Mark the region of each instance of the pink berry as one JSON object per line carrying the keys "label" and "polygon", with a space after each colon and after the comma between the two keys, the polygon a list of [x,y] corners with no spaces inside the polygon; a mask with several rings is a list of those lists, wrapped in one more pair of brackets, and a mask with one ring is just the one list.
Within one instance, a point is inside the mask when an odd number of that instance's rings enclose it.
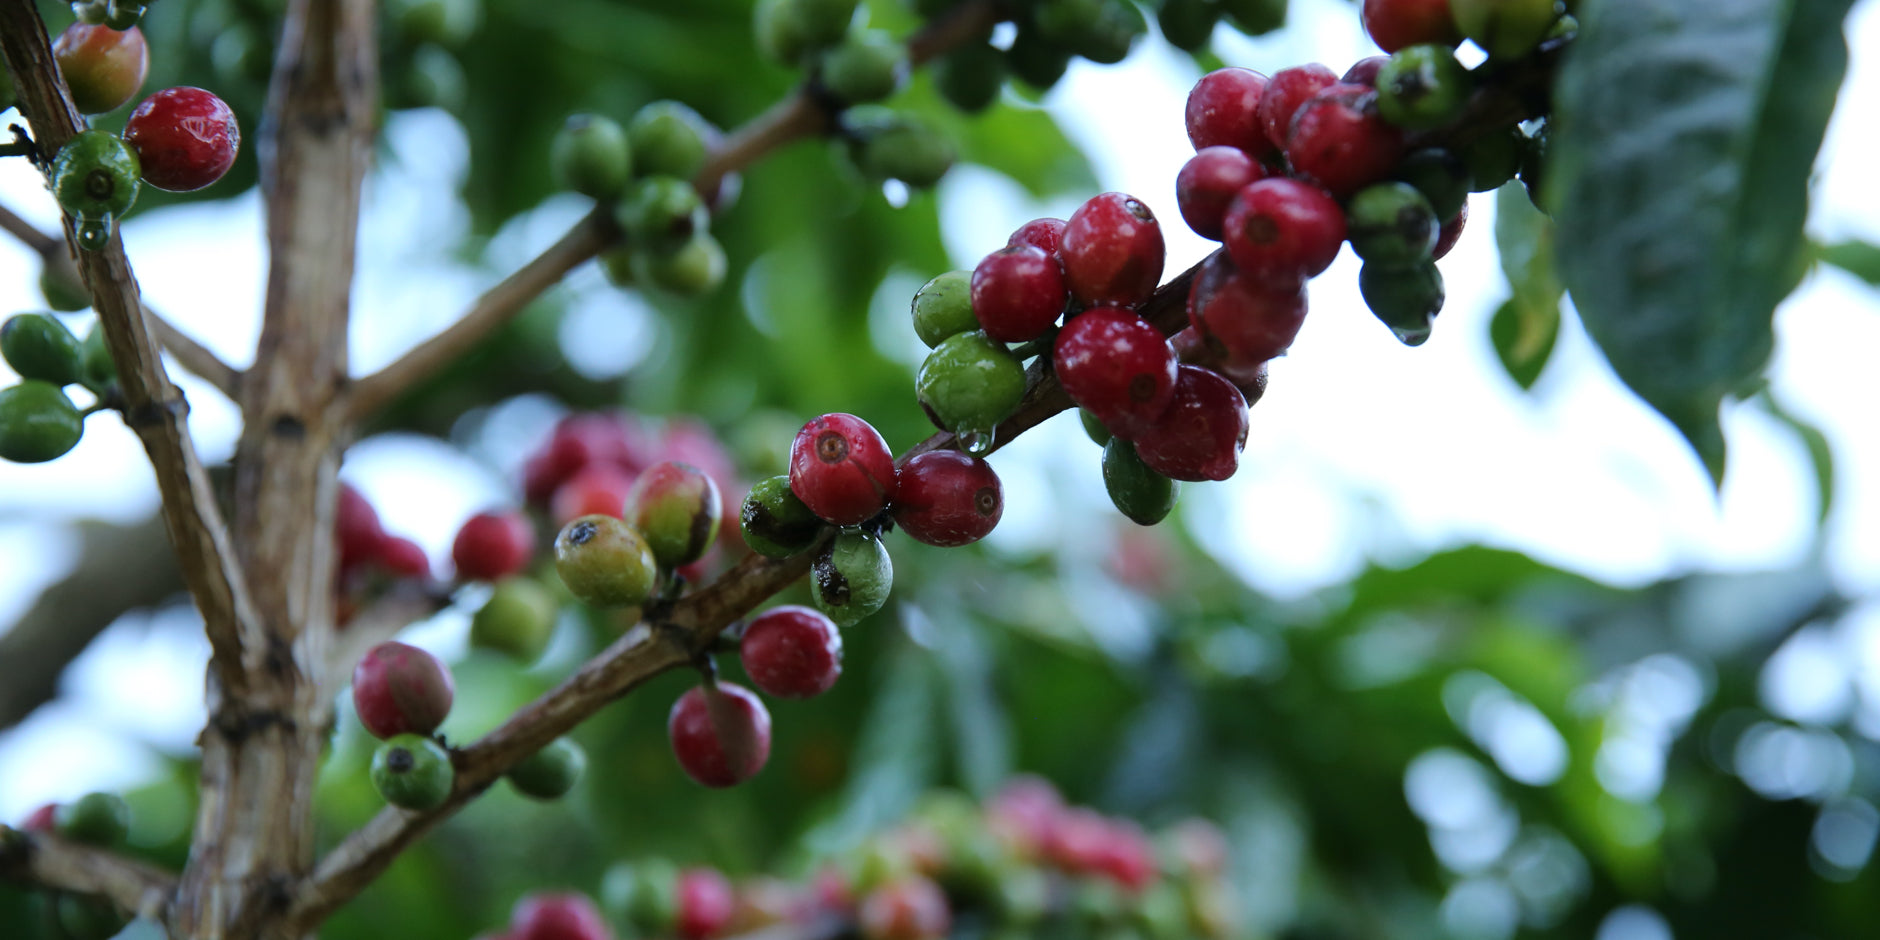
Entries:
{"label": "pink berry", "polygon": [[677,908],[676,927],[679,936],[687,940],[708,940],[723,933],[729,925],[735,912],[735,896],[731,885],[724,875],[712,868],[696,867],[681,870],[676,881]]}
{"label": "pink berry", "polygon": [[83,114],[102,114],[116,109],[131,99],[142,85],[148,73],[149,59],[147,41],[137,26],[120,32],[106,26],[75,22],[66,28],[53,44],[53,54],[76,107]]}
{"label": "pink berry", "polygon": [[411,579],[425,579],[430,577],[431,571],[429,560],[423,549],[410,539],[388,536],[382,544],[378,560],[380,565],[389,573],[396,577]]}
{"label": "pink berry", "polygon": [[1171,402],[1177,374],[1176,356],[1159,331],[1128,309],[1108,305],[1093,307],[1072,319],[1057,335],[1052,359],[1058,380],[1072,400],[1095,415],[1110,431],[1130,439],[1158,420]]}
{"label": "pink berry", "polygon": [[574,893],[545,893],[526,896],[518,902],[512,913],[508,940],[612,940],[613,934],[593,902],[585,896]]}
{"label": "pink berry", "polygon": [[702,686],[686,691],[675,703],[668,718],[668,735],[676,757],[685,773],[701,785],[716,788],[730,787],[760,772],[768,758],[771,744],[771,718],[761,701],[749,690],[721,680],[714,689]]}
{"label": "pink berry", "polygon": [[148,97],[134,109],[127,122],[122,138],[139,156],[145,183],[174,193],[203,189],[220,179],[233,164],[240,146],[240,130],[232,109],[215,94],[199,88],[185,86],[166,89]]}
{"label": "pink berry", "polygon": [[1277,146],[1262,133],[1257,114],[1269,80],[1259,72],[1240,68],[1223,68],[1203,76],[1190,91],[1186,101],[1184,117],[1188,136],[1197,152],[1214,146],[1226,146],[1243,150],[1249,157],[1258,158],[1274,151]]}
{"label": "pink berry", "polygon": [[871,891],[863,900],[857,917],[860,935],[866,940],[936,940],[947,935],[951,925],[951,913],[945,895],[933,881],[921,875],[907,875]]}
{"label": "pink berry", "polygon": [[630,476],[656,459],[649,454],[650,446],[635,429],[615,415],[602,413],[577,413],[564,417],[556,426],[547,442],[524,465],[525,498],[532,505],[544,505],[564,483],[589,466],[604,465]]}
{"label": "pink berry", "polygon": [[896,489],[896,472],[893,457],[881,435],[863,419],[847,413],[831,413],[813,419],[801,429],[792,444],[789,474],[790,488],[812,512],[829,523],[840,526],[855,526],[877,515],[888,505]]}
{"label": "pink berry", "polygon": [[1025,858],[1036,858],[1046,853],[1052,833],[1065,810],[1063,798],[1050,782],[1035,776],[1023,775],[1010,779],[985,804],[988,828]]}
{"label": "pink berry", "polygon": [[1363,0],[1361,15],[1365,29],[1384,52],[1395,52],[1407,46],[1427,43],[1454,47],[1461,41],[1462,35],[1453,18],[1449,0]]}
{"label": "pink berry", "polygon": [[1008,241],[1008,245],[1026,244],[1038,248],[1054,258],[1057,256],[1066,222],[1056,218],[1039,218],[1026,223],[1013,232]]}
{"label": "pink berry", "polygon": [[1002,485],[989,464],[981,459],[958,451],[931,451],[911,458],[901,469],[893,513],[896,524],[914,540],[941,547],[957,547],[983,539],[997,524],[1002,516]]}
{"label": "pink berry", "polygon": [[624,516],[626,498],[632,487],[633,477],[611,464],[594,464],[584,468],[554,490],[550,505],[550,516],[558,526],[562,526],[583,515],[600,514],[620,518]]}
{"label": "pink berry", "polygon": [[1248,431],[1248,415],[1244,397],[1228,379],[1202,367],[1181,365],[1173,402],[1164,418],[1135,440],[1138,455],[1148,467],[1169,478],[1184,481],[1225,480],[1234,474]]}
{"label": "pink berry", "polygon": [[376,737],[383,739],[402,734],[430,735],[448,714],[454,699],[454,683],[448,668],[428,652],[396,641],[388,641],[373,647],[354,669],[352,680],[354,705],[362,724]]}
{"label": "pink berry", "polygon": [[971,302],[974,314],[989,338],[1002,342],[1025,342],[1036,338],[1053,324],[1062,312],[1068,298],[1063,273],[1053,257],[1037,247],[1022,244],[1007,246],[986,256],[975,268],[971,282]]}
{"label": "pink berry", "polygon": [[1468,205],[1466,200],[1456,214],[1442,225],[1439,231],[1438,239],[1432,251],[1432,259],[1439,259],[1447,255],[1459,239],[1468,221]]}
{"label": "pink berry", "polygon": [[831,688],[841,673],[842,638],[834,623],[819,611],[803,606],[787,605],[770,609],[751,621],[745,630],[740,645],[741,662],[752,683],[764,693],[781,698],[799,699],[817,696]]}
{"label": "pink berry", "polygon": [[1074,874],[1091,874],[1100,870],[1102,859],[1111,835],[1109,821],[1099,813],[1086,807],[1072,807],[1061,813],[1051,831],[1046,853],[1050,861],[1067,872]]}
{"label": "pink berry", "polygon": [[1188,304],[1190,321],[1203,339],[1219,343],[1226,357],[1235,363],[1250,366],[1282,354],[1291,344],[1305,318],[1307,307],[1305,290],[1284,285],[1276,288],[1240,274],[1226,257],[1217,253],[1206,262],[1192,284]]}
{"label": "pink berry", "polygon": [[1155,880],[1157,873],[1153,847],[1138,824],[1126,820],[1108,820],[1107,836],[1095,860],[1095,869],[1129,891],[1140,892]]}
{"label": "pink berry", "polygon": [[1335,196],[1344,197],[1369,184],[1389,177],[1404,152],[1403,131],[1387,122],[1376,111],[1376,91],[1365,86],[1341,84],[1329,85],[1300,106],[1294,116],[1285,147],[1289,162],[1297,175],[1317,182]]}
{"label": "pink berry", "polygon": [[1353,64],[1340,79],[1341,83],[1375,87],[1377,75],[1385,63],[1389,61],[1389,56],[1372,56],[1360,60]]}
{"label": "pink berry", "polygon": [[1272,147],[1284,148],[1294,115],[1301,104],[1320,90],[1336,82],[1338,77],[1322,64],[1311,63],[1281,70],[1273,76],[1260,100],[1257,119],[1262,133]]}
{"label": "pink berry", "polygon": [[1069,218],[1059,247],[1065,282],[1072,296],[1082,303],[1133,306],[1149,299],[1159,283],[1165,259],[1165,244],[1155,217],[1145,204],[1128,194],[1108,192],[1089,199]]}
{"label": "pink berry", "polygon": [[1195,233],[1209,239],[1221,240],[1224,216],[1232,199],[1241,189],[1267,175],[1261,165],[1242,150],[1224,146],[1204,147],[1182,167],[1176,179],[1177,202],[1183,219]]}
{"label": "pink berry", "polygon": [[1273,290],[1295,286],[1325,270],[1336,257],[1347,233],[1344,212],[1329,194],[1309,184],[1286,178],[1267,178],[1244,187],[1230,203],[1223,226],[1223,241],[1238,270]]}
{"label": "pink berry", "polygon": [[58,803],[47,803],[38,807],[24,819],[19,828],[25,831],[32,832],[49,833],[55,830],[57,822]]}
{"label": "pink berry", "polygon": [[482,512],[467,520],[457,534],[452,547],[452,557],[459,577],[466,580],[493,582],[525,570],[534,553],[535,539],[533,525],[518,511]]}
{"label": "pink berry", "polygon": [[339,568],[344,571],[375,560],[379,557],[387,537],[375,510],[367,499],[350,485],[341,482],[336,505],[335,521],[338,562]]}

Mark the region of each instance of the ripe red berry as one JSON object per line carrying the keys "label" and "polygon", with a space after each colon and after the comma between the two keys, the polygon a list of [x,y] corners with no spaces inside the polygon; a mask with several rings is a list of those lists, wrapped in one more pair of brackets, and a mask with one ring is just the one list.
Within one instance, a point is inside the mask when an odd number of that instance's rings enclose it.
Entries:
{"label": "ripe red berry", "polygon": [[735,896],[730,882],[716,869],[697,867],[680,870],[676,882],[676,929],[683,940],[708,940],[725,932],[735,913]]}
{"label": "ripe red berry", "polygon": [[136,27],[120,31],[101,25],[74,23],[63,31],[53,45],[53,53],[77,109],[83,114],[99,114],[114,110],[134,96],[145,80],[149,65],[148,49],[143,33]]}
{"label": "ripe red berry", "polygon": [[945,895],[933,881],[921,875],[907,875],[873,890],[863,900],[857,917],[861,936],[866,940],[937,940],[950,932],[951,914]]}
{"label": "ripe red berry", "polygon": [[343,571],[378,559],[387,537],[375,510],[367,499],[350,485],[341,482],[336,505],[335,522],[338,562],[339,568]]}
{"label": "ripe red berry", "polygon": [[1445,256],[1457,243],[1466,225],[1468,217],[1468,205],[1465,201],[1455,215],[1441,225],[1437,241],[1432,251],[1432,259],[1439,259]]}
{"label": "ripe red berry", "polygon": [[985,811],[988,828],[1022,857],[1037,858],[1046,853],[1052,832],[1065,810],[1063,798],[1052,784],[1040,777],[1024,775],[1010,779],[986,802]]}
{"label": "ripe red berry", "polygon": [[361,722],[371,734],[382,739],[401,734],[430,735],[449,713],[454,697],[454,683],[449,669],[427,651],[395,641],[388,641],[372,648],[354,669],[352,680],[354,705]]}
{"label": "ripe red berry", "polygon": [[1242,68],[1223,68],[1202,76],[1187,96],[1184,118],[1189,139],[1198,152],[1211,147],[1224,146],[1240,149],[1254,159],[1273,152],[1277,146],[1262,133],[1257,114],[1268,80],[1262,73]]}
{"label": "ripe red berry", "polygon": [[1008,245],[1026,244],[1040,249],[1055,259],[1058,253],[1066,221],[1054,218],[1039,218],[1026,223],[1013,232],[1008,241]]}
{"label": "ripe red berry", "polygon": [[482,512],[468,519],[459,530],[453,543],[452,556],[458,576],[465,580],[496,581],[525,569],[533,556],[535,545],[534,529],[527,517],[516,511]]}
{"label": "ripe red berry", "polygon": [[782,698],[801,699],[820,695],[832,686],[841,673],[842,638],[833,621],[819,611],[803,606],[787,605],[770,609],[748,623],[740,644],[740,659],[753,684],[767,694]]}
{"label": "ripe red berry", "polygon": [[1202,338],[1219,344],[1228,360],[1247,367],[1282,354],[1291,344],[1305,318],[1307,307],[1305,290],[1284,285],[1273,287],[1239,273],[1225,256],[1216,253],[1204,265],[1192,284],[1188,302],[1189,319]]}
{"label": "ripe red berry", "polygon": [[1097,811],[1084,807],[1065,808],[1050,831],[1046,849],[1047,858],[1058,867],[1072,874],[1089,874],[1099,870],[1103,854],[1111,835],[1109,821]]}
{"label": "ripe red berry", "polygon": [[382,544],[378,561],[386,571],[395,577],[413,579],[429,578],[431,574],[430,562],[424,550],[409,538],[388,536]]}
{"label": "ripe red berry", "polygon": [[1181,481],[1225,480],[1234,474],[1248,431],[1248,415],[1244,397],[1229,380],[1209,370],[1191,365],[1182,365],[1173,400],[1165,416],[1135,441],[1142,462],[1160,474]]}
{"label": "ripe red berry", "polygon": [[1267,178],[1244,187],[1231,201],[1223,224],[1223,241],[1238,270],[1272,290],[1295,287],[1326,269],[1336,257],[1347,234],[1343,210],[1329,194],[1309,184],[1286,178]]}
{"label": "ripe red berry", "polygon": [[1372,56],[1360,60],[1353,64],[1340,79],[1341,83],[1375,87],[1377,75],[1385,64],[1391,60],[1388,56]]}
{"label": "ripe red berry", "polygon": [[1200,149],[1181,169],[1176,180],[1177,201],[1183,219],[1195,233],[1205,238],[1220,240],[1224,218],[1229,204],[1240,189],[1266,176],[1262,166],[1242,150],[1225,146],[1211,146]]}
{"label": "ripe red berry", "polygon": [[40,806],[25,818],[19,828],[25,831],[49,833],[54,831],[57,825],[58,803],[47,803]]}
{"label": "ripe red berry", "polygon": [[574,893],[546,893],[526,896],[518,902],[512,913],[508,940],[612,940],[613,934],[593,902],[585,896]]}
{"label": "ripe red berry", "polygon": [[1380,118],[1376,108],[1377,92],[1365,86],[1338,84],[1328,86],[1301,105],[1295,114],[1285,148],[1294,172],[1315,181],[1336,196],[1345,197],[1366,185],[1389,177],[1404,152],[1403,131]]}
{"label": "ripe red berry", "polygon": [[971,282],[971,305],[976,318],[988,337],[1001,342],[1025,342],[1036,338],[1053,324],[1062,312],[1068,298],[1063,274],[1055,258],[1039,248],[1025,244],[1009,245],[986,256],[975,268]]}
{"label": "ripe red berry", "polygon": [[790,489],[819,517],[832,524],[842,526],[858,525],[881,512],[888,504],[896,489],[896,471],[891,453],[883,437],[863,419],[847,413],[831,413],[813,419],[802,428],[792,443],[790,463]]}
{"label": "ripe red berry", "polygon": [[1224,346],[1209,343],[1198,330],[1191,325],[1171,337],[1169,341],[1182,362],[1201,366],[1225,377],[1241,391],[1250,409],[1263,396],[1268,379],[1267,362],[1246,363],[1229,359]]}
{"label": "ripe red berry", "polygon": [[913,539],[931,545],[953,548],[980,540],[994,528],[1002,516],[1002,486],[988,462],[957,451],[926,452],[909,459],[900,471],[898,488],[894,503],[894,518],[897,525]]}
{"label": "ripe red berry", "polygon": [[1433,43],[1454,47],[1463,38],[1452,16],[1449,0],[1363,0],[1361,15],[1365,29],[1384,52],[1393,52],[1410,45]]}
{"label": "ripe red berry", "polygon": [[675,702],[668,719],[668,735],[676,757],[685,773],[701,785],[716,788],[730,787],[749,778],[761,770],[769,756],[771,741],[771,718],[761,701],[749,690],[721,680],[714,689],[702,686],[687,691]]}
{"label": "ripe red berry", "polygon": [[1067,222],[1060,247],[1065,282],[1072,296],[1086,304],[1114,304],[1131,306],[1147,300],[1159,284],[1165,258],[1164,241],[1154,215],[1143,202],[1126,194],[1112,192],[1100,194],[1084,203]]}
{"label": "ripe red berry", "polygon": [[166,89],[148,97],[131,113],[122,138],[139,156],[145,183],[166,191],[185,192],[203,189],[220,179],[231,167],[239,151],[240,131],[232,109],[216,95],[203,89],[185,86]]}
{"label": "ripe red berry", "polygon": [[1138,892],[1144,889],[1155,879],[1157,872],[1153,846],[1138,824],[1126,820],[1109,820],[1105,839],[1096,858],[1096,870],[1110,878],[1125,889]]}
{"label": "ripe red berry", "polygon": [[524,465],[525,498],[533,505],[544,505],[563,484],[582,470],[595,465],[608,465],[630,476],[655,459],[650,453],[652,447],[637,430],[615,415],[602,413],[578,413],[567,416],[558,422],[549,439]]}
{"label": "ripe red berry", "polygon": [[611,464],[595,464],[585,467],[555,489],[550,504],[550,516],[558,526],[585,515],[606,515],[618,518],[623,517],[626,498],[634,482],[633,477]]}
{"label": "ripe red berry", "polygon": [[1053,361],[1056,374],[1070,399],[1093,414],[1114,433],[1131,439],[1159,419],[1170,403],[1177,377],[1177,357],[1159,331],[1131,311],[1115,306],[1096,306],[1073,318],[1059,333],[1054,346]]}
{"label": "ripe red berry", "polygon": [[1284,148],[1294,115],[1301,104],[1325,87],[1336,83],[1338,77],[1327,67],[1318,63],[1310,63],[1281,70],[1273,76],[1261,98],[1257,114],[1257,120],[1261,131],[1272,147]]}

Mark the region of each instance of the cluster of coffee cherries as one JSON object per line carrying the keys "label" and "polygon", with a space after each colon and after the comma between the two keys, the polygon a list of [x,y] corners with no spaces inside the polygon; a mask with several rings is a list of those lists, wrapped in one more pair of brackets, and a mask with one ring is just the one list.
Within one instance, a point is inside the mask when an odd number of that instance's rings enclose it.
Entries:
{"label": "cluster of coffee cherries", "polygon": [[551,142],[551,169],[558,184],[612,206],[613,215],[624,235],[623,244],[601,254],[600,261],[609,280],[618,286],[644,285],[687,297],[708,293],[722,283],[727,265],[723,248],[710,232],[710,213],[724,208],[737,184],[735,177],[721,182],[712,193],[701,194],[692,184],[722,133],[692,109],[675,101],[655,101],[644,106],[624,125],[604,115],[581,113],[570,116]]}
{"label": "cluster of coffee cherries", "polygon": [[982,805],[954,792],[932,793],[907,819],[795,880],[760,874],[733,882],[711,867],[679,868],[659,858],[617,863],[604,877],[597,903],[584,894],[561,891],[526,896],[516,905],[507,929],[482,935],[482,940],[608,940],[621,935],[706,940],[816,924],[867,940],[939,940],[961,925],[999,937],[1133,935],[1149,940],[1220,940],[1236,930],[1236,900],[1227,879],[1229,851],[1219,828],[1201,818],[1180,821],[1152,837],[1133,821],[1069,805],[1047,781],[1017,777]]}
{"label": "cluster of coffee cherries", "polygon": [[[1389,54],[1359,61],[1341,77],[1317,62],[1267,75],[1233,67],[1204,75],[1186,99],[1186,128],[1197,152],[1177,176],[1177,195],[1183,218],[1196,233],[1224,243],[1225,253],[1213,255],[1194,283],[1189,310],[1200,340],[1229,362],[1259,361],[1291,341],[1306,313],[1305,281],[1327,269],[1347,239],[1361,260],[1360,290],[1371,311],[1406,345],[1426,342],[1446,294],[1436,263],[1456,243],[1466,222],[1468,193],[1496,189],[1522,171],[1532,191],[1539,174],[1539,147],[1517,124],[1484,128],[1459,148],[1410,144],[1414,134],[1442,129],[1461,119],[1480,78],[1553,37],[1570,37],[1575,24],[1549,0],[1492,4],[1438,0],[1370,0],[1363,7],[1365,25]],[[1464,68],[1452,50],[1467,34],[1492,54],[1476,73]]]}
{"label": "cluster of coffee cherries", "polygon": [[[80,442],[85,418],[115,396],[116,370],[96,323],[82,342],[52,313],[33,312],[14,315],[0,325],[0,356],[22,379],[16,384],[0,390],[0,459],[21,463],[45,462],[63,456]],[[80,385],[95,397],[97,404],[81,410],[66,393],[67,386]]]}
{"label": "cluster of coffee cherries", "polygon": [[[39,806],[17,827],[23,832],[52,834],[71,842],[120,852],[126,845],[132,819],[130,808],[120,796],[106,792],[92,792],[66,804],[51,803]],[[50,917],[69,940],[104,940],[121,932],[129,920],[107,899],[76,894],[61,893],[49,899],[52,905]],[[0,844],[4,844],[5,827],[0,825]]]}

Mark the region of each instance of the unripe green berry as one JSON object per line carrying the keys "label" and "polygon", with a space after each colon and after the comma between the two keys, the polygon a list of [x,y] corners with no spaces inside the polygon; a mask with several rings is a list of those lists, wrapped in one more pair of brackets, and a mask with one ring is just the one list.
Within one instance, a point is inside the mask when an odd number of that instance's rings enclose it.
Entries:
{"label": "unripe green berry", "polygon": [[1164,37],[1172,45],[1187,52],[1194,52],[1207,47],[1220,17],[1219,7],[1210,0],[1164,0],[1157,16],[1158,25]]}
{"label": "unripe green berry", "polygon": [[670,251],[635,251],[631,257],[633,277],[637,281],[678,296],[695,297],[711,293],[723,282],[726,273],[727,261],[721,244],[708,231],[698,231],[682,245]]}
{"label": "unripe green berry", "polygon": [[480,18],[479,0],[403,0],[393,6],[399,9],[397,22],[407,37],[414,40],[448,46],[455,46],[466,40],[474,32]]}
{"label": "unripe green berry", "polygon": [[1446,46],[1420,43],[1397,50],[1380,69],[1376,78],[1378,112],[1386,121],[1409,129],[1430,129],[1446,124],[1460,115],[1467,103],[1473,84],[1473,77]]}
{"label": "unripe green berry", "polygon": [[1288,5],[1287,0],[1219,0],[1224,18],[1239,31],[1250,36],[1263,35],[1284,26]]}
{"label": "unripe green berry", "polygon": [[84,417],[59,387],[46,382],[28,379],[17,385],[0,391],[0,459],[21,463],[35,463],[53,460],[69,452],[81,440]]}
{"label": "unripe green berry", "polygon": [[1096,18],[1085,25],[1083,32],[1071,45],[1072,51],[1098,64],[1116,64],[1126,58],[1135,43],[1147,33],[1147,22],[1140,8],[1128,0],[1107,0],[1102,5]]}
{"label": "unripe green berry", "polygon": [[740,521],[744,541],[754,551],[771,558],[783,558],[799,553],[810,546],[822,529],[823,523],[790,489],[787,475],[777,475],[755,484],[741,506]]}
{"label": "unripe green berry", "polygon": [[558,738],[533,755],[516,764],[506,775],[512,787],[525,796],[541,800],[556,800],[568,793],[578,781],[586,765],[585,753],[578,744],[567,738]]}
{"label": "unripe green berry", "polygon": [[602,881],[601,902],[611,921],[628,923],[639,937],[671,936],[678,914],[677,867],[664,858],[653,856],[627,864],[616,864],[607,871]]}
{"label": "unripe green berry", "polygon": [[84,285],[74,276],[65,276],[51,264],[42,265],[39,281],[39,287],[48,307],[58,312],[75,312],[91,307],[92,300]]}
{"label": "unripe green berry", "polygon": [[1470,179],[1467,167],[1459,158],[1448,150],[1429,148],[1410,153],[1399,164],[1394,175],[1397,179],[1414,187],[1427,199],[1439,219],[1453,217],[1464,205],[1470,190]]}
{"label": "unripe green berry", "polygon": [[632,154],[625,129],[611,118],[593,114],[576,114],[570,116],[556,134],[551,145],[551,168],[557,184],[600,200],[615,198],[622,193],[632,176]]}
{"label": "unripe green berry", "polygon": [[106,6],[106,16],[103,24],[113,30],[121,32],[131,29],[139,24],[146,10],[145,5],[131,0],[109,0]]}
{"label": "unripe green berry", "polygon": [[107,345],[101,324],[95,321],[82,342],[82,357],[83,383],[94,392],[101,392],[117,381],[116,367]]}
{"label": "unripe green berry", "polygon": [[1533,50],[1548,33],[1557,18],[1555,0],[1450,0],[1451,11],[1458,28],[1493,58],[1508,59],[1518,58]]}
{"label": "unripe green berry", "polygon": [[454,771],[449,753],[433,739],[413,734],[402,734],[384,741],[375,751],[371,762],[370,777],[375,789],[388,804],[409,810],[422,811],[437,808],[449,798],[454,781]]}
{"label": "unripe green berry", "polygon": [[1510,125],[1503,128],[1490,130],[1478,136],[1462,148],[1459,155],[1467,169],[1470,180],[1469,187],[1472,192],[1485,192],[1497,189],[1513,178],[1522,166],[1524,156],[1529,150],[1528,139],[1518,126]]}
{"label": "unripe green berry", "polygon": [[54,157],[50,179],[55,196],[61,207],[74,218],[98,220],[119,217],[135,203],[141,181],[141,167],[136,153],[117,136],[104,131],[92,130],[75,135]]}
{"label": "unripe green berry", "polygon": [[798,22],[797,31],[810,48],[826,48],[840,42],[848,33],[859,0],[791,0]]}
{"label": "unripe green berry", "polygon": [[821,79],[825,88],[838,99],[851,104],[877,101],[887,98],[898,89],[905,69],[906,47],[883,30],[862,30],[852,34],[840,44],[825,54],[822,62]]}
{"label": "unripe green berry", "polygon": [[1049,90],[1065,73],[1073,53],[1062,45],[1043,35],[1034,25],[1021,25],[1005,56],[1005,65],[1012,75],[1039,91]]}
{"label": "unripe green berry", "polygon": [[852,159],[859,170],[868,177],[879,180],[897,179],[911,187],[922,188],[933,186],[951,166],[956,155],[953,146],[940,131],[919,117],[878,108],[852,109],[845,115]]}
{"label": "unripe green berry", "polygon": [[638,282],[633,270],[634,245],[620,245],[601,252],[597,258],[603,274],[611,285],[622,289],[632,287]]}
{"label": "unripe green berry", "polygon": [[987,43],[966,44],[941,58],[932,65],[935,84],[944,99],[960,110],[970,113],[982,111],[996,101],[1004,79],[1004,53]]}
{"label": "unripe green berry", "polygon": [[513,576],[496,584],[490,598],[472,617],[470,640],[474,647],[496,651],[526,663],[538,659],[551,638],[558,611],[554,596],[527,576]]}
{"label": "unripe green berry", "polygon": [[91,791],[72,803],[60,805],[55,814],[55,830],[63,837],[73,841],[100,847],[111,847],[121,844],[129,833],[130,811],[124,800],[116,794]]}
{"label": "unripe green berry", "polygon": [[697,560],[704,555],[717,535],[722,519],[721,495],[715,482],[697,467],[682,462],[666,461],[647,468],[635,479],[626,496],[624,518],[642,533],[661,567],[674,568]]}
{"label": "unripe green berry", "polygon": [[1113,439],[1114,435],[1095,415],[1086,409],[1079,408],[1080,422],[1087,435],[1095,443],[1100,446],[1105,446]]}
{"label": "unripe green berry", "polygon": [[951,271],[933,278],[914,295],[911,306],[914,328],[921,340],[930,348],[957,334],[979,329],[979,325],[971,304],[971,271]]}
{"label": "unripe green berry", "polygon": [[75,0],[70,4],[70,8],[77,21],[89,25],[104,25],[109,15],[109,9],[107,0]]}
{"label": "unripe green berry", "polygon": [[788,67],[795,67],[809,51],[810,46],[802,30],[802,24],[797,12],[795,0],[759,0],[753,11],[753,31],[758,50],[768,59]]}
{"label": "unripe green berry", "polygon": [[641,604],[653,592],[657,573],[655,557],[646,539],[639,530],[618,518],[598,514],[579,517],[569,522],[558,534],[554,546],[557,573],[573,595],[585,603],[599,607],[627,607]]}
{"label": "unripe green berry", "polygon": [[1354,195],[1347,206],[1348,237],[1355,253],[1368,262],[1390,265],[1405,265],[1428,259],[1438,239],[1441,223],[1429,202],[1416,188],[1406,183],[1388,182],[1367,187]]}
{"label": "unripe green berry", "polygon": [[1419,263],[1401,266],[1367,263],[1361,268],[1359,282],[1362,296],[1374,314],[1406,345],[1417,346],[1426,341],[1431,333],[1431,319],[1441,310],[1445,297],[1443,278],[1433,260],[1425,260]]}
{"label": "unripe green berry", "polygon": [[64,940],[108,940],[122,932],[130,921],[110,901],[79,895],[61,894],[56,899],[55,915]]}
{"label": "unripe green berry", "polygon": [[917,374],[916,390],[919,403],[939,428],[961,433],[990,431],[1016,410],[1026,391],[1026,375],[1022,363],[999,343],[993,342],[980,330],[950,336],[931,351]]}
{"label": "unripe green berry", "polygon": [[1113,437],[1104,447],[1102,458],[1102,473],[1106,489],[1119,512],[1137,524],[1147,526],[1160,522],[1172,509],[1179,495],[1179,483],[1152,470],[1140,459],[1132,443]]}
{"label": "unripe green berry", "polygon": [[674,253],[687,244],[696,233],[709,231],[709,215],[697,191],[687,180],[671,176],[647,176],[633,184],[616,208],[616,218],[627,235],[629,244],[647,253]]}
{"label": "unripe green berry", "polygon": [[64,324],[49,314],[30,313],[13,316],[0,325],[0,355],[21,377],[41,380],[60,386],[76,383],[82,378],[82,349],[79,341]]}
{"label": "unripe green berry", "polygon": [[662,175],[688,180],[696,176],[705,163],[710,143],[719,133],[693,109],[679,102],[662,100],[650,103],[641,108],[629,122],[627,133],[636,171],[643,175]]}
{"label": "unripe green berry", "polygon": [[813,563],[811,571],[811,597],[815,606],[840,626],[849,626],[876,612],[885,604],[892,587],[893,571],[891,558],[878,538],[859,531],[842,533],[824,547]]}

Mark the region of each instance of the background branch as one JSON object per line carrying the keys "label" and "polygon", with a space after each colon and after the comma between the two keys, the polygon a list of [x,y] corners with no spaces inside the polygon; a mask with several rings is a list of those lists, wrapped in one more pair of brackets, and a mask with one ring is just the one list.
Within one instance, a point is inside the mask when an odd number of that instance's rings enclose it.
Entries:
{"label": "background branch", "polygon": [[175,885],[175,876],[158,868],[105,850],[74,843],[46,833],[28,832],[0,824],[0,875],[40,887],[108,898],[121,909],[143,917],[161,919]]}

